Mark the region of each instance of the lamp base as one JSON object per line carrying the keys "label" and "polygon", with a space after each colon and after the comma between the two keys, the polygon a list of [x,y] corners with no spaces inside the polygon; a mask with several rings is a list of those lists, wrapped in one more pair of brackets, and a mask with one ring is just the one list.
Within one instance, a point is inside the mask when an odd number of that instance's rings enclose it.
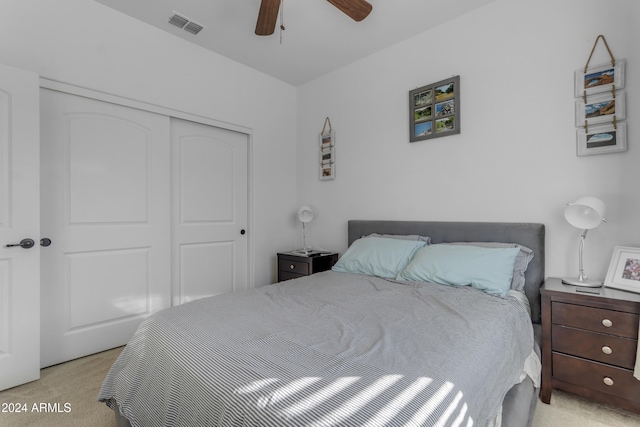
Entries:
{"label": "lamp base", "polygon": [[576,277],[574,278],[562,278],[562,283],[576,286],[589,287],[600,287],[604,284],[603,283],[602,281],[592,280],[580,280],[580,279]]}

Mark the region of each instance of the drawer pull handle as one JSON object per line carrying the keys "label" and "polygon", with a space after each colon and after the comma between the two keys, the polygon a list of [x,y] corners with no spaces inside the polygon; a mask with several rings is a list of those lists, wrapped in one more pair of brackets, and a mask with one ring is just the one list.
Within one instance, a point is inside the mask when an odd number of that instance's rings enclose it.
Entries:
{"label": "drawer pull handle", "polygon": [[603,380],[604,384],[608,386],[613,386],[614,384],[614,380],[609,377],[605,377]]}
{"label": "drawer pull handle", "polygon": [[602,325],[608,328],[613,326],[613,322],[611,320],[607,319],[603,319],[602,321]]}
{"label": "drawer pull handle", "polygon": [[295,269],[295,267],[292,263],[292,265],[290,265],[290,269]]}
{"label": "drawer pull handle", "polygon": [[602,352],[605,354],[609,355],[612,354],[612,349],[608,346],[603,346],[602,348]]}

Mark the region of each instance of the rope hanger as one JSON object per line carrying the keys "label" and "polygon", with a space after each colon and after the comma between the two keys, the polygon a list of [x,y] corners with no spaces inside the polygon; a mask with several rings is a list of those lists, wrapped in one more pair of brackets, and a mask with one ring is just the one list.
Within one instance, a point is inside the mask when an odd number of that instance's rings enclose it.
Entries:
{"label": "rope hanger", "polygon": [[597,37],[584,69],[584,73],[586,74],[590,60],[600,39],[602,39],[609,54],[611,59],[612,66],[615,66],[615,60],[606,40],[604,36],[602,34]]}
{"label": "rope hanger", "polygon": [[323,135],[327,133],[326,130],[327,123],[329,126],[329,134],[332,130],[331,123],[329,117],[326,117],[323,128],[321,134]]}
{"label": "rope hanger", "polygon": [[[584,74],[588,73],[587,72],[590,61],[600,39],[602,40],[609,54],[611,61],[612,67],[615,67],[615,59],[609,47],[604,35],[600,34],[596,39],[588,59],[585,65],[584,70]],[[586,87],[583,91],[583,97],[585,105],[587,104],[587,98]],[[611,89],[613,99],[615,103],[615,84],[612,84],[612,88]],[[614,129],[617,129],[617,122],[615,114],[613,118],[613,123]],[[585,130],[588,134],[588,123],[585,117]]]}

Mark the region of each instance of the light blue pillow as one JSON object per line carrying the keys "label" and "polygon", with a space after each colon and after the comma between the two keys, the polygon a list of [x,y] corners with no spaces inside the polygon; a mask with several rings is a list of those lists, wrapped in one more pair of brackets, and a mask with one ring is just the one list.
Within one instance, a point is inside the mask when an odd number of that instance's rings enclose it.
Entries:
{"label": "light blue pillow", "polygon": [[486,248],[474,246],[451,245],[441,244],[426,246],[418,251],[413,259],[397,276],[396,280],[413,281],[422,281],[455,286],[471,286],[493,295],[505,296],[510,289],[513,273],[515,260],[520,250],[519,248]]}
{"label": "light blue pillow", "polygon": [[420,241],[406,240],[376,237],[363,237],[353,242],[352,244],[338,261],[332,268],[332,271],[362,274],[386,278],[395,278],[398,274],[411,260],[418,250],[426,244],[426,242]]}
{"label": "light blue pillow", "polygon": [[505,248],[509,247],[513,248],[515,247],[521,249],[514,262],[514,266],[513,277],[511,283],[511,289],[524,293],[524,287],[526,282],[525,277],[525,273],[531,260],[533,259],[534,255],[533,250],[527,247],[517,244],[511,243],[489,242],[453,242],[445,244],[458,245],[467,245],[491,248]]}

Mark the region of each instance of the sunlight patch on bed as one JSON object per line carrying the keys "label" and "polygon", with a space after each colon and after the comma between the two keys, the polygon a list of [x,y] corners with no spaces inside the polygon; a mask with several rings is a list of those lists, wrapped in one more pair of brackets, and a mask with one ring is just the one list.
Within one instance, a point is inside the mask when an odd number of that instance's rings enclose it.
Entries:
{"label": "sunlight patch on bed", "polygon": [[394,384],[403,378],[401,375],[386,375],[377,380],[372,384],[361,392],[346,401],[339,407],[329,413],[322,418],[313,423],[309,424],[309,427],[320,427],[328,425],[333,425],[347,419]]}
{"label": "sunlight patch on bed", "polygon": [[265,408],[271,404],[275,404],[287,398],[321,380],[321,377],[305,377],[291,382],[281,387],[270,396],[264,396],[258,399],[258,407]]}
{"label": "sunlight patch on bed", "polygon": [[337,379],[312,395],[282,410],[281,413],[290,416],[295,416],[303,413],[329,399],[360,379],[360,377],[342,377]]}
{"label": "sunlight patch on bed", "polygon": [[418,378],[404,390],[377,412],[371,420],[364,425],[369,426],[384,424],[383,425],[391,421],[406,405],[409,402],[429,385],[433,381],[431,378],[421,377]]}
{"label": "sunlight patch on bed", "polygon": [[[415,413],[407,425],[422,425],[444,400],[452,391],[454,387],[453,383],[447,382],[438,389],[438,391],[434,393],[432,397],[426,401],[424,405]],[[438,427],[443,424],[437,424]]]}
{"label": "sunlight patch on bed", "polygon": [[[438,421],[437,426],[444,426],[449,420],[458,406],[463,396],[463,392],[458,392],[454,399],[447,408],[443,414]],[[461,413],[453,422],[452,427],[456,427],[460,426],[464,419],[467,409],[467,405],[463,403],[463,407]]]}
{"label": "sunlight patch on bed", "polygon": [[234,392],[242,394],[247,394],[254,393],[278,381],[278,379],[272,378],[264,379],[255,381],[240,387]]}

